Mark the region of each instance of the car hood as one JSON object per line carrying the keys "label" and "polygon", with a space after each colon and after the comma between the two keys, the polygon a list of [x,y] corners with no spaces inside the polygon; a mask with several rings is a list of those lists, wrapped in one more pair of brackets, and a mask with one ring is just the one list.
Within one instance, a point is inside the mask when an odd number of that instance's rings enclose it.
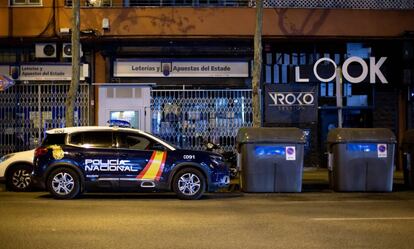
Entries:
{"label": "car hood", "polygon": [[23,161],[32,163],[33,162],[34,154],[34,150],[35,152],[34,148],[33,150],[24,151],[13,153],[15,154],[6,161]]}

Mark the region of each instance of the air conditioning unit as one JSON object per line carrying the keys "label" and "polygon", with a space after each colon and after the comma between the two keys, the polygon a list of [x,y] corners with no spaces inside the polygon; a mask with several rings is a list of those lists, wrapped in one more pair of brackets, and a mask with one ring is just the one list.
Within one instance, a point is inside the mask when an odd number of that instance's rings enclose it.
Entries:
{"label": "air conditioning unit", "polygon": [[35,57],[38,58],[56,58],[57,53],[56,52],[56,44],[54,43],[36,43],[35,46]]}
{"label": "air conditioning unit", "polygon": [[[63,43],[62,50],[62,57],[65,58],[71,58],[72,56],[72,47],[71,43]],[[80,43],[80,57],[84,56],[83,55],[82,46]]]}

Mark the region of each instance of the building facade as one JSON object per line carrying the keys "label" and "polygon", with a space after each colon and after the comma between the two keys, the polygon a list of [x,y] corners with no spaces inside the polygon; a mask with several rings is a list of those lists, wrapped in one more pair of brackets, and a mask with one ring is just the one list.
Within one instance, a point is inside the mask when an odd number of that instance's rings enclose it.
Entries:
{"label": "building facade", "polygon": [[[105,125],[108,119],[118,118],[130,120],[134,127],[149,131],[184,148],[202,149],[200,137],[222,144],[226,150],[233,150],[237,128],[252,125],[251,88],[251,76],[255,22],[255,2],[248,0],[147,0],[81,0],[81,17],[82,73],[75,118],[78,125]],[[295,126],[303,129],[308,137],[306,166],[324,166],[327,132],[341,123],[345,127],[384,127],[392,129],[400,139],[405,130],[414,126],[413,88],[414,0],[390,1],[369,0],[363,1],[327,1],[264,0],[262,99],[263,126]],[[0,93],[1,142],[1,154],[35,147],[47,128],[64,126],[64,99],[71,77],[70,32],[72,12],[70,0],[2,0],[0,4],[0,72],[15,79],[15,85]],[[349,60],[356,57],[361,60]]]}

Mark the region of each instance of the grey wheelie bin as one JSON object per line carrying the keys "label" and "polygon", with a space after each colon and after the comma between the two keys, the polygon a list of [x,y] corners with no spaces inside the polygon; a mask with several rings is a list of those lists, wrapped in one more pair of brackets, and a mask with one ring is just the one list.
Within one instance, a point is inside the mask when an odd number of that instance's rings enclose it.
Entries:
{"label": "grey wheelie bin", "polygon": [[329,158],[328,167],[330,171],[330,183],[335,191],[386,192],[392,191],[393,181],[394,159],[394,154],[396,139],[394,134],[389,129],[377,128],[337,128],[330,131],[327,138]]}
{"label": "grey wheelie bin", "polygon": [[413,166],[414,154],[414,129],[405,132],[402,143],[402,149],[404,153],[404,181],[406,185],[407,186],[412,189],[414,189],[414,170]]}
{"label": "grey wheelie bin", "polygon": [[302,184],[304,149],[305,137],[303,131],[297,128],[242,128],[238,130],[237,139],[237,144],[238,152],[241,153],[242,189],[245,192],[301,192]]}

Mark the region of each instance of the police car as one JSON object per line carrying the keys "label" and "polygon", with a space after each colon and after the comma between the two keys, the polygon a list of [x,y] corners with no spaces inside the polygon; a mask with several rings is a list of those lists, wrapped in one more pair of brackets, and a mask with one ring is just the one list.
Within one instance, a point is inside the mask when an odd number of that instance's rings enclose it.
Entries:
{"label": "police car", "polygon": [[228,186],[230,180],[228,168],[225,164],[221,155],[210,152],[185,150],[180,149],[148,133],[135,129],[118,127],[90,126],[88,127],[74,127],[49,130],[41,146],[36,148],[34,159],[33,182],[46,188],[56,199],[73,199],[85,191],[96,191],[107,189],[126,191],[174,191],[180,199],[199,199],[205,191],[214,191],[220,188]]}

